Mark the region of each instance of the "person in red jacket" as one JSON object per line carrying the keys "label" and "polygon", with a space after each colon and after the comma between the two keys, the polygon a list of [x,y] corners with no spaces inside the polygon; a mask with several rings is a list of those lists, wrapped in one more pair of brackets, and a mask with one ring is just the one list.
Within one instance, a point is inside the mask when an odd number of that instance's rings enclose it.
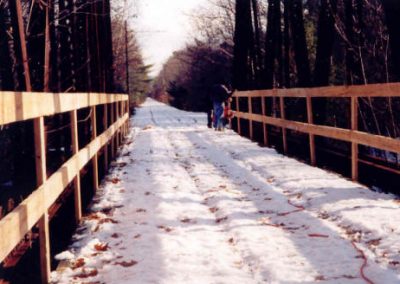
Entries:
{"label": "person in red jacket", "polygon": [[230,124],[231,119],[234,117],[234,113],[231,108],[231,105],[232,99],[230,96],[224,103],[223,121],[223,127],[226,127],[226,125]]}

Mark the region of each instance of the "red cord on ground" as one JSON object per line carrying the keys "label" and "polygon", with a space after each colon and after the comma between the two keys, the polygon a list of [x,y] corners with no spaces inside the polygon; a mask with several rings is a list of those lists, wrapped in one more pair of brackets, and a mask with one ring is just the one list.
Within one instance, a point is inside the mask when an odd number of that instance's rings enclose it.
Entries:
{"label": "red cord on ground", "polygon": [[360,273],[362,277],[365,281],[366,283],[370,284],[374,284],[374,282],[367,277],[366,277],[364,273],[364,269],[367,265],[367,259],[363,251],[357,247],[354,241],[351,242],[354,248],[360,253],[362,258],[363,258],[363,263],[360,269]]}
{"label": "red cord on ground", "polygon": [[313,234],[308,234],[309,237],[313,237],[324,238],[329,238],[329,236],[327,235],[321,234],[311,233]]}
{"label": "red cord on ground", "polygon": [[297,210],[276,214],[279,216],[284,216],[294,213],[300,212],[305,210],[305,207],[301,205],[297,205],[293,204],[290,200],[288,200],[288,204],[290,204],[292,206],[297,208]]}

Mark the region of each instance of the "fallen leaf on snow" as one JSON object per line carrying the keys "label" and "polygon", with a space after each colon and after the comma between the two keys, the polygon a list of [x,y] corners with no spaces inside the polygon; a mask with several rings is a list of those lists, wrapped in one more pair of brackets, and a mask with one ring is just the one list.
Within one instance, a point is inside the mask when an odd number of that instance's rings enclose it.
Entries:
{"label": "fallen leaf on snow", "polygon": [[134,239],[137,239],[141,237],[141,234],[138,234],[134,236]]}
{"label": "fallen leaf on snow", "polygon": [[95,244],[94,248],[96,249],[94,250],[101,251],[107,251],[109,247],[107,243],[103,244],[101,243],[97,243],[99,244]]}
{"label": "fallen leaf on snow", "polygon": [[381,238],[377,238],[379,239],[375,239],[365,242],[368,244],[366,245],[373,246],[378,246],[380,244]]}
{"label": "fallen leaf on snow", "polygon": [[82,258],[77,259],[74,263],[73,262],[72,269],[76,269],[84,266],[85,264],[85,260]]}
{"label": "fallen leaf on snow", "polygon": [[89,270],[89,271],[84,268],[83,268],[81,273],[77,275],[76,276],[76,277],[81,278],[85,278],[94,277],[98,275],[98,271],[97,269],[93,269]]}
{"label": "fallen leaf on snow", "polygon": [[143,213],[147,211],[146,209],[140,208],[135,211],[138,213]]}
{"label": "fallen leaf on snow", "polygon": [[105,219],[101,219],[99,222],[99,224],[110,223],[115,224],[119,223],[119,222],[111,218],[103,218]]}
{"label": "fallen leaf on snow", "polygon": [[209,209],[212,214],[213,213],[217,212],[219,209],[220,208],[214,207],[210,208]]}
{"label": "fallen leaf on snow", "polygon": [[133,260],[132,260],[128,262],[127,261],[117,262],[114,264],[119,265],[123,267],[130,267],[135,265],[139,263],[138,262]]}
{"label": "fallen leaf on snow", "polygon": [[110,236],[113,238],[118,238],[121,236],[117,233],[115,233]]}
{"label": "fallen leaf on snow", "polygon": [[121,180],[118,178],[115,178],[111,179],[111,182],[114,184],[116,184],[120,182]]}
{"label": "fallen leaf on snow", "polygon": [[228,218],[227,216],[224,217],[218,218],[216,219],[216,223],[220,223],[229,219]]}
{"label": "fallen leaf on snow", "polygon": [[164,230],[165,232],[169,232],[168,233],[172,231],[174,229],[161,225],[157,226],[157,228]]}

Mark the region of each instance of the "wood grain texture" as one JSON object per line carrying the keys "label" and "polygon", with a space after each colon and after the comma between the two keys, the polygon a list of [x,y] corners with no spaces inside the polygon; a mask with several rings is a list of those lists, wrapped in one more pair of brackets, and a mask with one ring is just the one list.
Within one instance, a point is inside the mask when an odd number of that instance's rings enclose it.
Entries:
{"label": "wood grain texture", "polygon": [[65,93],[61,94],[53,93],[14,92],[13,92],[0,92],[0,125],[3,125],[15,122],[27,120],[44,116],[50,116],[55,114],[67,112],[93,106],[128,100],[128,96],[119,94],[113,95],[94,93]]}

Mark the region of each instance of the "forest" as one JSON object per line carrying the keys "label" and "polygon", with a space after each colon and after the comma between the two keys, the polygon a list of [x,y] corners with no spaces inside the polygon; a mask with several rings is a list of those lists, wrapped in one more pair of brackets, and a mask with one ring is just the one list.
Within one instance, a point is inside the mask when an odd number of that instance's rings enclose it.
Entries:
{"label": "forest", "polygon": [[[196,32],[191,44],[171,57],[153,84],[152,96],[160,99],[180,108],[189,110],[206,111],[210,108],[208,86],[218,83],[226,84],[233,90],[249,90],[279,88],[310,87],[337,85],[354,85],[391,82],[397,82],[400,78],[400,32],[397,28],[400,24],[400,2],[392,0],[292,0],[214,0],[209,1],[211,5],[197,10],[191,15]],[[398,115],[400,106],[398,99],[390,99],[384,100],[362,100],[360,114],[363,128],[368,132],[397,138],[400,132]],[[342,103],[333,99],[326,101],[317,101],[315,108],[318,113],[316,119],[321,123],[339,125],[345,124],[346,114],[341,114]],[[301,120],[304,115],[297,112],[303,102],[296,100],[287,102],[293,116]],[[273,110],[277,113],[277,104]],[[382,123],[390,121],[389,125]]]}

